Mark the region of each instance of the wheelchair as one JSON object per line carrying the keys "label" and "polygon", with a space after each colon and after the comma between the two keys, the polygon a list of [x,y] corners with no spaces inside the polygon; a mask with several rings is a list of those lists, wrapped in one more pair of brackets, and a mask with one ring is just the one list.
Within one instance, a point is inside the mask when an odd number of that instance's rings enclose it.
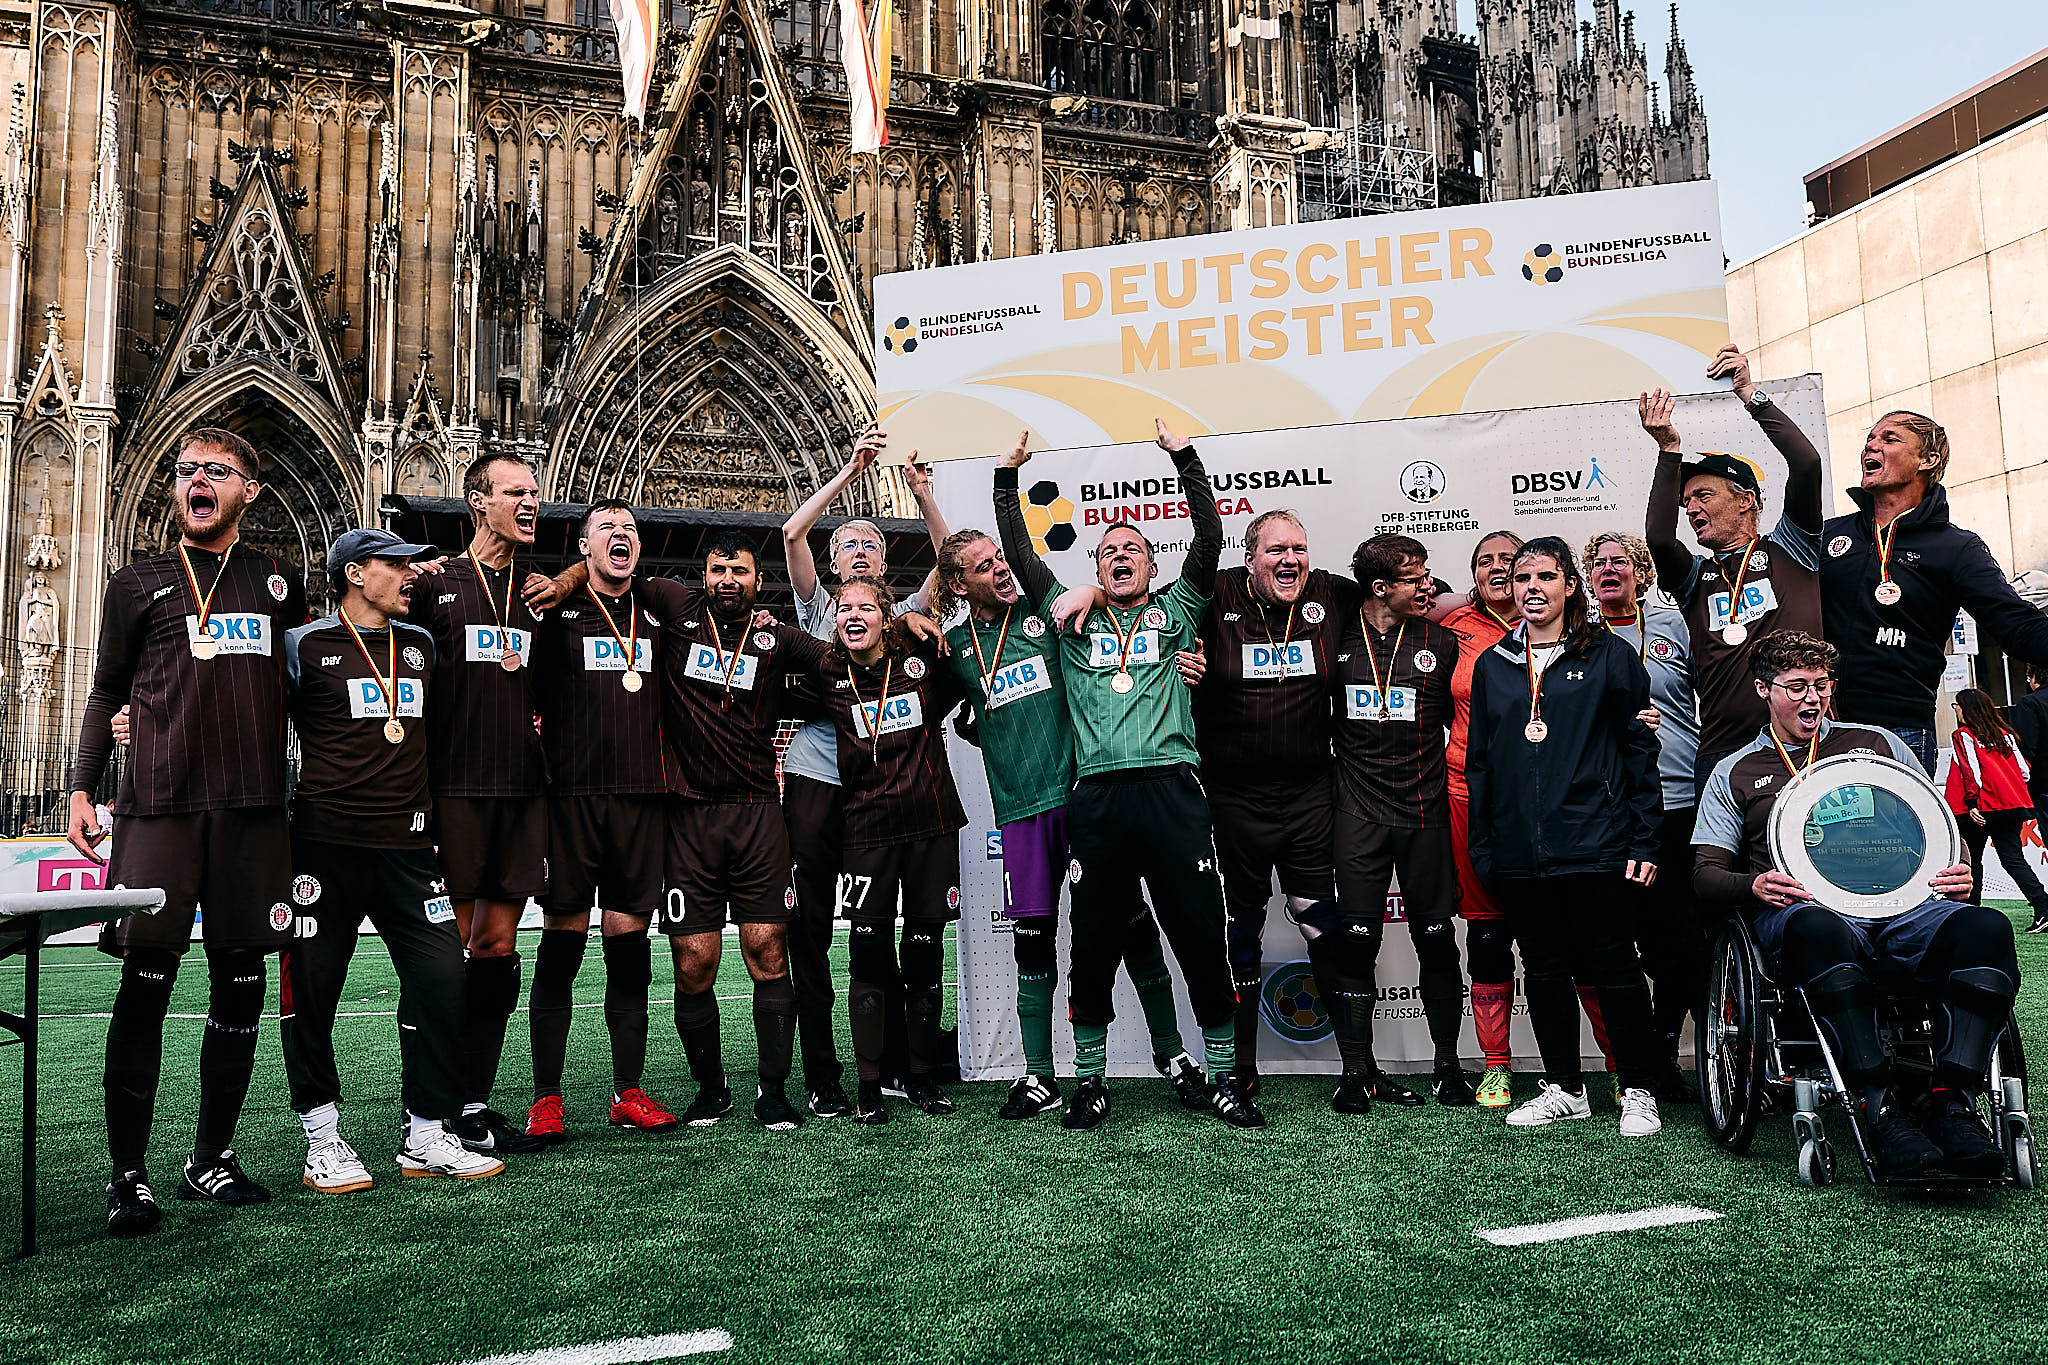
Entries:
{"label": "wheelchair", "polygon": [[[1755,934],[1743,916],[1730,915],[1715,937],[1698,1039],[1699,1101],[1707,1130],[1717,1144],[1734,1155],[1747,1152],[1762,1116],[1772,1111],[1792,1113],[1799,1179],[1810,1188],[1830,1185],[1836,1177],[1836,1157],[1823,1117],[1830,1107],[1839,1106],[1863,1169],[1872,1184],[1954,1188],[2036,1188],[2040,1172],[2026,1101],[2026,1063],[2015,1023],[2011,1014],[1991,1058],[1988,1092],[1979,1100],[1980,1113],[2005,1154],[2005,1170],[1993,1177],[1967,1177],[1931,1172],[1892,1180],[1876,1170],[1858,1111],[1831,1048],[1817,1026],[1801,988],[1786,990],[1769,978]],[[1890,994],[1879,1016],[1879,1034],[1894,1068],[1900,1100],[1914,1108],[1925,1101],[1933,1068],[1935,1003],[1907,985],[1905,994]]]}

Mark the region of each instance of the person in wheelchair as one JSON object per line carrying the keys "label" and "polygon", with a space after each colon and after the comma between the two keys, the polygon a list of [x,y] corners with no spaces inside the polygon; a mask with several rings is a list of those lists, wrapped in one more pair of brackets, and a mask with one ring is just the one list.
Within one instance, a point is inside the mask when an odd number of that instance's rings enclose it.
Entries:
{"label": "person in wheelchair", "polygon": [[[1769,972],[1787,985],[1801,987],[1861,1110],[1872,1156],[1884,1175],[1901,1178],[1937,1168],[1957,1175],[1997,1175],[2004,1165],[2000,1149],[1978,1116],[1974,1098],[1987,1087],[1990,1056],[2006,1023],[2019,980],[2011,922],[1997,910],[1968,903],[1972,877],[1966,863],[1945,868],[1930,880],[1927,900],[1891,919],[1859,919],[1827,909],[1794,879],[1774,867],[1768,837],[1770,813],[1784,783],[1819,759],[1859,751],[1918,766],[1916,756],[1895,734],[1877,727],[1830,722],[1825,715],[1833,689],[1836,648],[1806,633],[1786,630],[1764,635],[1752,653],[1751,672],[1770,717],[1753,742],[1717,763],[1703,793],[1695,833],[1695,891],[1703,901],[1737,908],[1750,919]],[[1878,1008],[1885,988],[1909,980],[1938,1003],[1931,1101],[1917,1125],[1894,1094],[1894,1079],[1879,1035]]]}

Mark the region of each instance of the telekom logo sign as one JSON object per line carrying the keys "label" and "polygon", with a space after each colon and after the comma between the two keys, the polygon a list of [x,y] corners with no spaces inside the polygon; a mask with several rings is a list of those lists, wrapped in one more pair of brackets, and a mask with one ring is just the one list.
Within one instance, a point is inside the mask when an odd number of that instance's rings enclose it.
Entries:
{"label": "telekom logo sign", "polygon": [[38,891],[91,891],[105,889],[106,869],[103,865],[84,859],[51,858],[38,861]]}

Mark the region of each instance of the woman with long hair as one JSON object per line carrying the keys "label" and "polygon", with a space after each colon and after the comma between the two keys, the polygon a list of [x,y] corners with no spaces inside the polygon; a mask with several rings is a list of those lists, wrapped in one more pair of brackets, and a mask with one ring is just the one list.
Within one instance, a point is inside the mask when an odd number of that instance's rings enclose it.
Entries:
{"label": "woman with long hair", "polygon": [[1649,995],[1633,941],[1629,884],[1646,887],[1656,881],[1657,822],[1662,810],[1656,741],[1642,715],[1649,704],[1649,678],[1636,652],[1590,614],[1572,549],[1562,540],[1546,536],[1522,546],[1512,563],[1517,629],[1482,655],[1474,672],[1466,761],[1471,814],[1470,859],[1503,908],[1522,956],[1527,1003],[1546,1073],[1537,1095],[1510,1113],[1508,1123],[1522,1128],[1591,1116],[1581,1068],[1575,977],[1596,989],[1619,1072],[1622,1136],[1645,1136],[1661,1129],[1654,1093],[1659,1057]]}
{"label": "woman with long hair", "polygon": [[1482,536],[1471,555],[1472,588],[1464,600],[1444,596],[1430,615],[1458,638],[1459,648],[1451,683],[1452,715],[1446,752],[1448,798],[1459,916],[1465,920],[1467,961],[1475,1032],[1486,1066],[1476,1091],[1478,1105],[1504,1108],[1510,1101],[1512,1051],[1510,1041],[1514,968],[1509,930],[1500,909],[1472,867],[1470,855],[1470,806],[1465,769],[1474,670],[1481,656],[1501,641],[1515,625],[1511,575],[1512,558],[1523,547],[1522,537],[1500,529]]}
{"label": "woman with long hair", "polygon": [[[888,995],[898,982],[905,1002],[909,1102],[929,1114],[951,1113],[954,1107],[934,1077],[942,1044],[941,1017],[945,925],[960,916],[958,833],[967,822],[950,773],[941,721],[961,700],[960,686],[941,663],[936,642],[914,637],[894,613],[895,597],[880,579],[857,577],[838,586],[833,647],[811,672],[807,688],[834,722],[844,799],[843,870],[838,882],[837,913],[849,921],[849,1015],[859,1077],[854,1118],[868,1125],[888,1120],[881,1092]],[[901,966],[892,941],[900,894],[902,910]]]}
{"label": "woman with long hair", "polygon": [[2004,713],[1984,690],[1968,687],[1957,694],[1953,703],[1957,722],[1952,738],[1953,758],[1946,784],[1946,798],[1957,817],[1967,848],[1973,886],[1972,899],[1981,903],[1984,894],[1983,853],[1988,840],[2033,910],[2032,933],[2048,928],[2048,897],[2023,848],[2021,836],[2025,823],[2035,815],[2030,788],[2031,768]]}

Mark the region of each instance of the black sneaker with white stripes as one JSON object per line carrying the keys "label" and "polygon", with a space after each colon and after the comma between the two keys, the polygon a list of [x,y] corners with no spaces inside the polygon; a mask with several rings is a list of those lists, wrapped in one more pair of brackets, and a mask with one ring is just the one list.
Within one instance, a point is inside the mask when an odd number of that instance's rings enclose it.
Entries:
{"label": "black sneaker with white stripes", "polygon": [[1258,1129],[1266,1126],[1265,1118],[1254,1102],[1240,1092],[1232,1078],[1226,1074],[1213,1088],[1209,1106],[1212,1112],[1227,1125],[1241,1129]]}
{"label": "black sneaker with white stripes", "polygon": [[709,1127],[734,1110],[734,1102],[729,1084],[719,1082],[703,1086],[681,1117],[683,1124],[694,1127]]}
{"label": "black sneaker with white stripes", "polygon": [[808,1107],[813,1115],[826,1118],[845,1117],[854,1114],[854,1105],[838,1081],[829,1081],[808,1086]]}
{"label": "black sneaker with white stripes", "polygon": [[1185,1107],[1195,1110],[1207,1109],[1211,1104],[1210,1087],[1201,1068],[1188,1053],[1183,1052],[1171,1058],[1155,1055],[1153,1059],[1155,1068],[1163,1078],[1168,1079],[1176,1095]]}
{"label": "black sneaker with white stripes", "polygon": [[1021,1120],[1062,1108],[1062,1094],[1055,1078],[1047,1076],[1027,1075],[1013,1083],[1009,1096],[999,1113],[1000,1118],[1008,1120]]}
{"label": "black sneaker with white stripes", "polygon": [[1079,1079],[1075,1092],[1062,1117],[1062,1127],[1076,1131],[1091,1131],[1101,1126],[1109,1113],[1109,1099],[1103,1078],[1089,1076]]}
{"label": "black sneaker with white stripes", "polygon": [[469,1150],[497,1155],[514,1154],[530,1154],[544,1150],[550,1143],[544,1138],[531,1135],[512,1126],[507,1117],[495,1110],[486,1109],[449,1121],[446,1125]]}
{"label": "black sneaker with white stripes", "polygon": [[783,1085],[762,1083],[757,1085],[757,1096],[754,1106],[754,1115],[764,1128],[773,1131],[792,1131],[801,1125],[802,1115],[791,1103]]}
{"label": "black sneaker with white stripes", "polygon": [[138,1169],[117,1174],[106,1188],[108,1198],[107,1229],[110,1235],[117,1237],[132,1237],[146,1234],[154,1230],[161,1220],[162,1212],[148,1183],[146,1173]]}
{"label": "black sneaker with white stripes", "polygon": [[181,1200],[215,1203],[232,1207],[267,1203],[271,1198],[271,1191],[243,1173],[232,1150],[226,1150],[216,1159],[201,1164],[187,1158],[177,1194]]}

